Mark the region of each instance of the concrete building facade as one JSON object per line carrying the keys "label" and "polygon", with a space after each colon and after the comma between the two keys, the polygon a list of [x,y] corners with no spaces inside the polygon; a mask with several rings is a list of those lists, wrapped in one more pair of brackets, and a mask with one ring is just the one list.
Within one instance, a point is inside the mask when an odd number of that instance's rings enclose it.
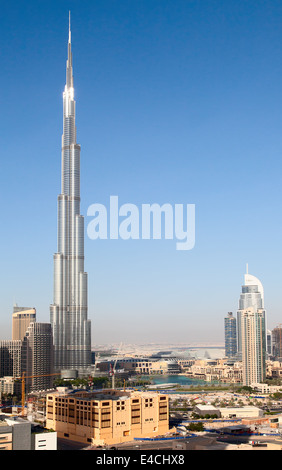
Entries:
{"label": "concrete building facade", "polygon": [[55,430],[59,437],[91,445],[110,445],[130,441],[135,438],[146,437],[153,437],[167,433],[169,429],[169,405],[167,396],[153,392],[145,392],[112,390],[106,390],[102,392],[79,392],[73,393],[58,389],[57,391],[47,395],[46,428]]}
{"label": "concrete building facade", "polygon": [[8,376],[12,376],[16,377],[21,375],[22,367],[22,340],[0,340],[0,377]]}
{"label": "concrete building facade", "polygon": [[57,433],[53,432],[36,432],[33,425],[30,422],[18,417],[3,414],[2,416],[0,413],[0,450],[57,450]]}
{"label": "concrete building facade", "polygon": [[252,307],[242,311],[241,316],[241,326],[242,348],[243,381],[244,385],[249,386],[253,383],[258,383],[263,382],[265,378],[266,364],[265,332],[265,317],[263,309],[258,309],[256,310]]}
{"label": "concrete building facade", "polygon": [[52,329],[50,323],[40,323],[36,322],[30,324],[26,332],[23,343],[23,363],[26,376],[26,381],[27,391],[44,390],[51,389],[53,385],[54,376],[52,375],[54,371],[53,340]]}
{"label": "concrete building facade", "polygon": [[13,310],[12,319],[12,340],[23,340],[26,332],[31,322],[36,322],[36,309],[34,308],[22,307],[14,306]]}

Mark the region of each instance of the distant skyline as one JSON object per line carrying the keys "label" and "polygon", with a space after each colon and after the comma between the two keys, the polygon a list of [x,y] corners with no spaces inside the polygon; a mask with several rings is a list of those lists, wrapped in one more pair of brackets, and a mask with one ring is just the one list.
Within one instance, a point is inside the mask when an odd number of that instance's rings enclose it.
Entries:
{"label": "distant skyline", "polygon": [[36,308],[38,322],[50,322],[49,307],[53,297],[53,254],[57,246],[57,196],[60,192],[62,113],[68,31],[68,15],[71,10],[77,131],[77,141],[81,146],[81,213],[85,215],[85,229],[88,224],[87,209],[93,203],[109,204],[110,196],[118,195],[120,204],[131,203],[140,206],[147,203],[196,204],[196,245],[191,251],[176,251],[174,240],[90,240],[85,230],[85,269],[88,274],[88,316],[92,325],[92,344],[125,342],[224,343],[224,318],[230,310],[236,313],[247,262],[250,274],[261,280],[264,290],[269,329],[282,323],[281,213],[282,93],[282,5],[280,1],[167,0],[113,1],[16,1],[12,3],[5,0],[1,3],[1,127],[2,147],[1,196],[2,202],[0,327],[2,340],[11,338],[13,304]]}

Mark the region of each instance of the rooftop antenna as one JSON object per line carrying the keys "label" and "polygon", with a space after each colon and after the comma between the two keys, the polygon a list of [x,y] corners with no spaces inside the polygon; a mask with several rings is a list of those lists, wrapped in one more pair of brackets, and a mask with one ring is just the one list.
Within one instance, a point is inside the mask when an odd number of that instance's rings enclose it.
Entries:
{"label": "rooftop antenna", "polygon": [[248,263],[246,263],[246,274],[248,274]]}

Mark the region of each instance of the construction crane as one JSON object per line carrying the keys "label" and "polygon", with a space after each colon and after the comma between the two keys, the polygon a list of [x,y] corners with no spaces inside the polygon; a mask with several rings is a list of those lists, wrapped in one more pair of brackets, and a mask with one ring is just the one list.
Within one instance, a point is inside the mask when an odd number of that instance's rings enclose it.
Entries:
{"label": "construction crane", "polygon": [[25,397],[25,384],[26,379],[32,378],[43,377],[51,376],[55,376],[62,375],[59,373],[45,374],[39,375],[35,375],[27,376],[26,377],[25,372],[23,372],[22,376],[12,378],[15,380],[21,380],[22,401],[22,416],[24,416]]}

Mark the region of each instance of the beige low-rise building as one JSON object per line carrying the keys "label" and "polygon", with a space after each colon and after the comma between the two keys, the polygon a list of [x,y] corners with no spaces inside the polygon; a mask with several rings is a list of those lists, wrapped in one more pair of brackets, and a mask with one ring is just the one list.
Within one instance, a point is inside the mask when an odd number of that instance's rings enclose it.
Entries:
{"label": "beige low-rise building", "polygon": [[200,359],[202,360],[196,360],[185,367],[185,375],[195,378],[200,378],[207,381],[218,381],[228,383],[242,383],[242,362],[237,362],[232,365],[226,364],[226,359],[222,359],[212,360]]}
{"label": "beige low-rise building", "polygon": [[64,389],[60,389],[47,395],[46,412],[46,428],[56,430],[58,437],[91,445],[110,445],[130,441],[135,438],[152,437],[165,434],[169,431],[169,405],[168,396],[155,392],[147,392],[112,390],[92,392],[83,391],[71,392]]}

